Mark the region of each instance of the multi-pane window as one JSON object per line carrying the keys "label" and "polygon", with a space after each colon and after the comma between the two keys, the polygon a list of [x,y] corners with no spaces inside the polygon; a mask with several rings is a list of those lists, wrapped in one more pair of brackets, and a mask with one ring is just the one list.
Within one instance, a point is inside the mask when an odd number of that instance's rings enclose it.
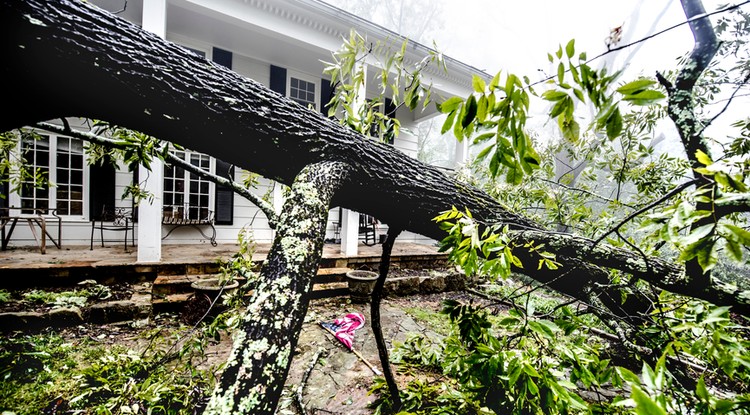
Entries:
{"label": "multi-pane window", "polygon": [[[37,139],[27,136],[21,142],[21,153],[28,165],[29,170],[34,173],[44,175],[49,179],[50,143],[50,136],[41,136]],[[50,193],[47,187],[35,188],[35,182],[33,179],[24,181],[21,187],[21,207],[23,213],[33,213],[33,209],[48,209],[50,205],[49,197]]]}
{"label": "multi-pane window", "polygon": [[20,204],[23,213],[33,213],[35,209],[57,209],[57,214],[82,216],[84,212],[84,173],[85,167],[83,151],[83,145],[81,140],[67,137],[42,135],[35,139],[30,136],[25,137],[21,142],[21,153],[32,171],[46,175],[54,189],[45,188],[36,188],[33,180],[24,181],[20,191]]}
{"label": "multi-pane window", "polygon": [[83,182],[84,172],[83,145],[81,140],[65,137],[57,137],[56,174],[56,201],[57,213],[60,215],[83,215]]}
{"label": "multi-pane window", "polygon": [[[164,180],[164,189],[163,200],[166,214],[187,219],[204,219],[209,216],[210,204],[210,181],[187,171],[180,166],[165,165]],[[174,155],[206,171],[210,171],[210,159],[208,155],[194,152],[174,151]]]}
{"label": "multi-pane window", "polygon": [[295,101],[306,107],[311,106],[316,109],[315,88],[315,83],[292,77],[290,79],[290,86],[289,97]]}

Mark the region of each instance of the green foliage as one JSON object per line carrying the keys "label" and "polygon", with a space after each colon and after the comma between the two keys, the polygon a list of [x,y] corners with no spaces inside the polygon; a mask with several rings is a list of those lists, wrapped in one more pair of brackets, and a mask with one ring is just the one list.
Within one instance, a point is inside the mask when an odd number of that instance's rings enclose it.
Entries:
{"label": "green foliage", "polygon": [[555,255],[543,249],[545,245],[536,245],[532,243],[518,244],[513,241],[509,235],[507,226],[501,227],[494,225],[487,225],[476,222],[468,211],[462,212],[453,207],[451,211],[447,211],[433,219],[448,235],[439,244],[439,251],[449,251],[449,259],[460,267],[468,276],[482,276],[491,278],[506,278],[510,275],[513,267],[524,268],[520,260],[512,251],[517,248],[526,249],[539,257],[537,269],[544,267],[550,269],[556,269],[559,265],[555,260]]}
{"label": "green foliage", "polygon": [[[450,318],[454,328],[444,340],[438,341],[420,335],[409,338],[404,344],[398,345],[394,353],[394,361],[404,367],[419,367],[425,371],[420,377],[408,383],[401,395],[404,405],[403,410],[410,414],[524,414],[585,413],[597,406],[590,406],[579,394],[580,390],[593,389],[611,382],[619,384],[620,378],[607,359],[600,359],[602,346],[577,335],[570,335],[578,326],[572,318],[562,316],[558,323],[549,320],[529,318],[513,310],[502,316],[492,316],[485,309],[446,300],[443,312]],[[371,392],[380,394],[375,403],[377,413],[390,407],[390,402],[384,380],[376,381]],[[561,327],[569,328],[568,335]],[[435,378],[431,383],[424,379]]]}
{"label": "green foliage", "polygon": [[[11,193],[19,193],[23,185],[32,188],[45,188],[53,185],[49,182],[47,169],[39,168],[35,169],[31,168],[25,154],[21,154],[18,150],[21,142],[32,142],[40,139],[41,135],[32,130],[14,130],[6,132],[0,133],[0,185],[4,184],[8,184]],[[7,198],[6,194],[0,192],[0,198]]]}
{"label": "green foliage", "polygon": [[[402,106],[412,111],[426,108],[431,101],[431,85],[424,82],[422,73],[428,66],[435,65],[445,70],[445,65],[442,54],[438,52],[431,52],[420,61],[412,65],[407,63],[406,56],[407,39],[397,45],[389,41],[372,43],[353,29],[340,48],[332,54],[333,62],[322,62],[326,65],[323,72],[331,77],[331,82],[335,89],[335,94],[327,104],[329,117],[338,116],[341,123],[366,136],[373,136],[384,142],[391,142],[399,135],[401,127],[400,121],[395,116],[395,110]],[[377,95],[371,98],[364,98],[366,79],[365,60],[376,60],[376,63],[367,63],[368,67],[377,71]],[[386,97],[391,100],[394,108],[386,108]]]}
{"label": "green foliage", "polygon": [[23,293],[22,297],[23,301],[39,305],[48,305],[56,307],[63,307],[74,306],[81,307],[85,306],[90,299],[96,300],[105,299],[111,296],[111,292],[110,288],[93,281],[89,283],[87,288],[78,289],[70,291],[66,291],[56,292],[36,289]]}
{"label": "green foliage", "polygon": [[187,343],[174,359],[167,359],[167,343],[173,341],[172,336],[157,329],[143,337],[150,340],[143,349],[117,345],[107,346],[89,342],[69,343],[57,334],[23,335],[5,337],[0,342],[0,397],[2,409],[21,414],[35,414],[68,411],[79,414],[192,414],[203,405],[213,383],[213,368],[199,369],[194,365],[201,359],[207,337]]}
{"label": "green foliage", "polygon": [[499,71],[488,84],[481,78],[476,75],[473,79],[474,92],[465,99],[453,97],[437,105],[439,111],[447,115],[445,122],[442,128],[443,133],[452,130],[458,140],[470,139],[474,145],[485,145],[484,149],[478,154],[477,159],[488,163],[490,173],[494,177],[504,173],[508,183],[519,184],[523,176],[530,173],[539,166],[540,160],[526,128],[530,99],[528,88],[528,79],[523,80],[516,75],[508,74],[503,78]]}

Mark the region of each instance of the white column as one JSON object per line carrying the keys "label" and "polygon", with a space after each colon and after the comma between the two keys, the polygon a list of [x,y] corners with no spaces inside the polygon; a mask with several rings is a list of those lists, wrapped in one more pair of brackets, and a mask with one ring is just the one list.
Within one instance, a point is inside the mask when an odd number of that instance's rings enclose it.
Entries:
{"label": "white column", "polygon": [[457,140],[455,149],[454,158],[454,168],[457,169],[460,167],[463,167],[468,159],[468,139],[465,139],[461,141]]}
{"label": "white column", "polygon": [[342,209],[341,238],[341,253],[347,256],[356,256],[358,252],[359,228],[359,213],[357,212],[346,209]]}
{"label": "white column", "polygon": [[[163,185],[163,163],[159,160],[152,160],[150,171],[139,165],[139,177],[144,189],[154,195],[154,199],[152,203],[144,201],[138,206],[138,228],[137,235],[138,241],[137,262],[161,262],[161,228]],[[162,38],[166,38],[166,0],[144,0],[142,13],[143,29],[156,34]]]}
{"label": "white column", "polygon": [[[359,213],[346,209],[342,209],[341,228],[341,240],[340,249],[343,254],[347,256],[356,256],[358,252],[359,228]],[[354,104],[355,114],[359,107],[363,105],[366,101],[366,96],[367,64],[362,64],[361,68],[364,73],[363,79],[363,83],[359,89],[357,98]]]}
{"label": "white column", "polygon": [[[282,188],[284,185],[279,182],[273,182],[272,201],[272,205],[278,219],[281,213],[284,201],[284,196]],[[272,228],[272,235],[271,237],[274,241],[276,234],[276,230]]]}
{"label": "white column", "polygon": [[164,39],[166,38],[166,0],[143,0],[142,21],[142,28],[155,34]]}

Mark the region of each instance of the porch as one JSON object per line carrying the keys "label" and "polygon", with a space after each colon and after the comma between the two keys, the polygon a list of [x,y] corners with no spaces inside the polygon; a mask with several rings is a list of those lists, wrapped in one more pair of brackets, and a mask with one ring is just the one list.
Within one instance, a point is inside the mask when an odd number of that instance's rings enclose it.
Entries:
{"label": "porch", "polygon": [[[129,281],[153,281],[159,276],[198,275],[218,273],[220,261],[229,260],[238,249],[237,244],[219,244],[215,246],[205,244],[166,244],[162,246],[162,258],[160,262],[138,263],[136,249],[126,253],[120,243],[103,247],[95,246],[93,250],[86,246],[65,246],[61,249],[48,249],[46,254],[41,254],[37,247],[16,247],[0,252],[0,288],[21,288],[33,286],[57,286],[66,285],[85,279],[94,279],[102,283],[109,283]],[[342,254],[339,244],[325,244],[320,268],[345,269],[375,268],[380,260],[382,245],[378,244],[370,246],[360,242],[355,256]],[[447,254],[438,252],[437,246],[416,243],[398,242],[394,246],[391,260],[392,266],[404,268],[431,268],[446,265]],[[258,243],[252,259],[260,265],[269,251],[271,244]]]}

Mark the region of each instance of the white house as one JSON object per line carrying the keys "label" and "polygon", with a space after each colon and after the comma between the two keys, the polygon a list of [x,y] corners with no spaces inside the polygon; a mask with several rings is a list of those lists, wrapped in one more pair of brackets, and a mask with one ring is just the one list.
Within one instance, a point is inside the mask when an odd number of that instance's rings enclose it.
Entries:
{"label": "white house", "polygon": [[[323,61],[331,61],[331,51],[337,50],[352,28],[372,41],[395,40],[400,43],[404,39],[384,28],[317,0],[127,0],[90,0],[94,4],[211,60],[233,70],[299,102],[321,109],[331,94],[331,83],[323,74]],[[156,195],[154,203],[138,206],[138,220],[135,226],[139,262],[159,261],[162,244],[210,242],[212,230],[202,226],[205,235],[188,226],[176,228],[161,223],[166,212],[187,205],[213,213],[216,243],[235,243],[240,229],[249,225],[257,242],[270,242],[274,235],[264,215],[251,203],[228,190],[178,168],[156,165],[151,172],[142,169],[135,173],[122,166],[117,170],[87,165],[81,140],[47,133],[42,140],[24,142],[19,149],[34,166],[46,170],[55,187],[51,189],[28,189],[9,194],[1,203],[13,207],[55,208],[62,221],[62,242],[64,246],[91,244],[91,221],[98,216],[104,206],[132,208],[132,201],[121,199],[124,188],[136,178]],[[435,69],[427,72],[433,83],[436,97],[465,96],[470,93],[472,74],[487,76],[477,69],[447,57],[448,73]],[[355,254],[358,240],[357,214],[334,208],[329,217],[328,239],[340,239],[334,234],[338,225],[343,225],[340,235],[343,252]],[[207,155],[187,151],[179,155],[194,164],[224,176],[232,167]],[[400,108],[397,115],[403,126],[408,127],[436,114],[433,105],[425,111],[412,113]],[[29,226],[18,225],[8,243],[12,246],[34,245],[35,241]],[[255,192],[270,195],[274,206],[280,209],[282,196],[279,187],[263,178]],[[417,142],[415,137],[403,132],[392,145],[409,155],[416,156]],[[410,41],[407,50],[407,61],[416,62],[429,52],[428,47]],[[108,245],[122,240],[122,232],[104,231]],[[433,243],[419,235],[405,234],[399,240]],[[457,146],[456,158],[462,160],[466,152],[463,146]],[[368,83],[375,86],[375,71],[369,71]],[[238,170],[233,172],[236,180],[241,181],[244,172]],[[71,120],[72,124],[84,128],[81,120]],[[93,249],[100,243],[97,230]]]}

